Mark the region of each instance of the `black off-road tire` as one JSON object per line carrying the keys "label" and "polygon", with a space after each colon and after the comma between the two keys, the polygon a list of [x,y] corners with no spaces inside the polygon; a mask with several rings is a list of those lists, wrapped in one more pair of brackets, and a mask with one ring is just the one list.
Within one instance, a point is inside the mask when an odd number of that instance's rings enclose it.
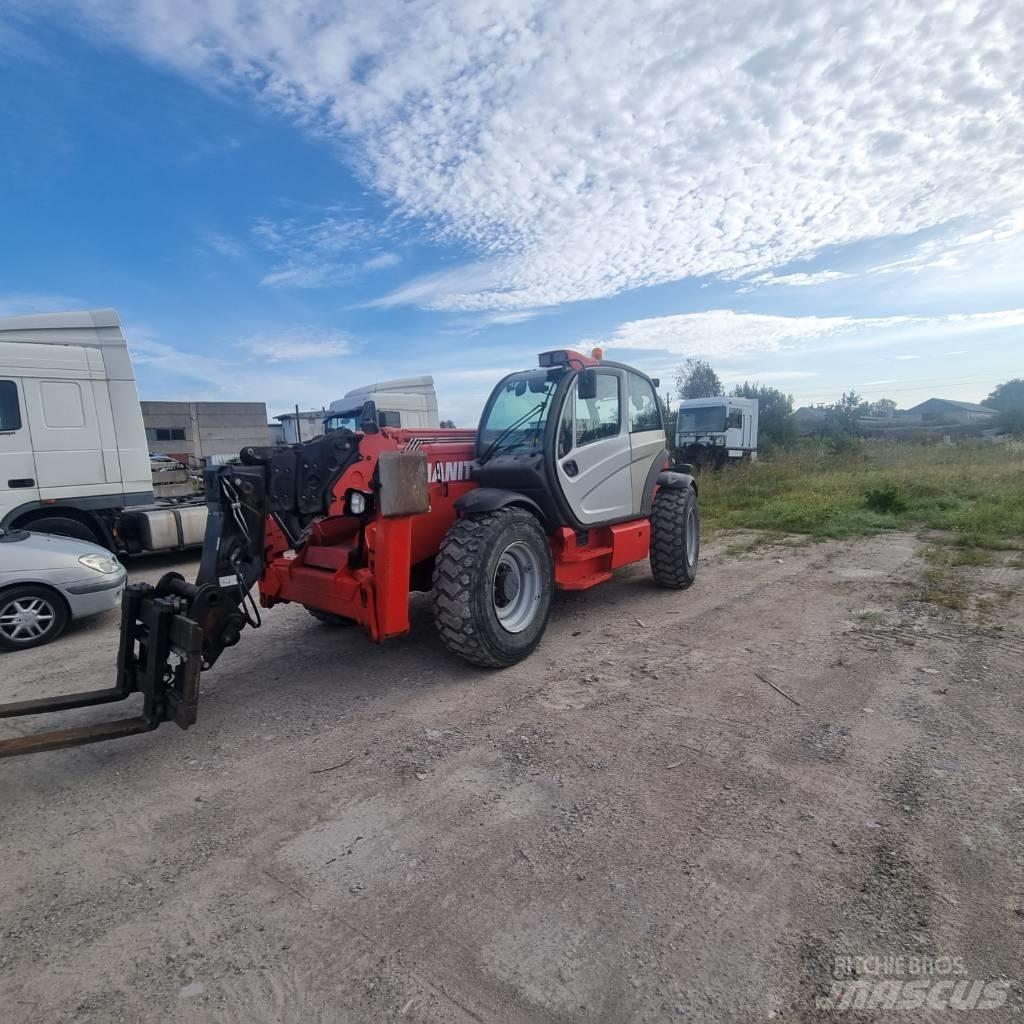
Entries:
{"label": "black off-road tire", "polygon": [[653,577],[659,586],[674,589],[685,589],[693,583],[697,574],[699,555],[700,522],[696,491],[690,486],[683,489],[660,489],[655,497],[651,515],[651,535],[650,560]]}
{"label": "black off-road tire", "polygon": [[[447,531],[435,562],[433,577],[435,622],[442,640],[451,652],[476,665],[498,668],[514,665],[529,656],[541,641],[550,614],[554,585],[553,561],[548,540],[536,518],[524,509],[508,507],[458,520]],[[510,546],[535,564],[528,572],[536,574],[536,597],[528,602],[530,611],[527,623],[515,632],[509,632],[499,619],[499,604],[508,596],[499,592],[499,573],[507,562]]]}

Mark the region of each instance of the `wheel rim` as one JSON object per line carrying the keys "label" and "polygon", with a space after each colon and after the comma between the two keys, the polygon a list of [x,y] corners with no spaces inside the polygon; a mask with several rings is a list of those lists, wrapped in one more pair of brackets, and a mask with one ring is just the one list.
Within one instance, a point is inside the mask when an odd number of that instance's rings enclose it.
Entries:
{"label": "wheel rim", "polygon": [[495,613],[499,623],[507,632],[516,633],[523,631],[533,621],[539,605],[542,591],[540,562],[535,553],[527,544],[517,541],[506,547],[499,557],[492,584],[492,600]]}
{"label": "wheel rim", "polygon": [[8,602],[0,607],[0,635],[12,642],[26,642],[38,639],[43,636],[52,628],[56,615],[55,607],[42,597],[22,597]]}
{"label": "wheel rim", "polygon": [[698,539],[698,530],[695,510],[692,506],[688,509],[686,521],[686,556],[687,564],[691,567],[695,564],[696,558],[696,550]]}

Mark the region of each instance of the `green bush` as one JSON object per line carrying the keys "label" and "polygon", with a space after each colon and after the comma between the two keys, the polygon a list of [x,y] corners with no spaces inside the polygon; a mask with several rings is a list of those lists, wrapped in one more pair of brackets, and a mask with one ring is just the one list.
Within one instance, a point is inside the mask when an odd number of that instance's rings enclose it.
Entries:
{"label": "green bush", "polygon": [[889,483],[881,487],[867,489],[864,493],[865,504],[868,509],[883,514],[898,514],[906,511],[909,503],[903,498],[895,484]]}

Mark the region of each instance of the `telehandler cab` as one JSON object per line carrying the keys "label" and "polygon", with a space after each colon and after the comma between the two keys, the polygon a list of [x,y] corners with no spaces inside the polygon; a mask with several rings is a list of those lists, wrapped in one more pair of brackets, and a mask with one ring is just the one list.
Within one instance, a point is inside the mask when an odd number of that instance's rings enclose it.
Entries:
{"label": "telehandler cab", "polygon": [[[242,449],[239,464],[212,466],[204,474],[209,520],[196,583],[169,572],[156,585],[132,584],[125,591],[115,685],[109,689],[0,705],[0,717],[9,718],[115,702],[141,692],[144,706],[137,717],[0,741],[0,757],[52,749],[148,731],[169,720],[186,729],[196,721],[200,671],[212,667],[224,649],[238,643],[244,627],[260,625],[260,609],[294,601],[326,623],[359,623],[376,642],[409,632],[409,592],[433,590],[436,627],[448,649],[475,665],[498,668],[515,664],[535,650],[547,625],[554,590],[584,590],[607,580],[617,568],[649,557],[655,581],[666,588],[685,589],[696,577],[699,548],[698,488],[690,475],[668,471],[657,383],[631,367],[566,350],[541,353],[538,367],[508,375],[491,391],[477,431],[380,428],[373,401],[365,403],[358,430],[341,429],[290,447]],[[250,592],[258,583],[259,605]]]}

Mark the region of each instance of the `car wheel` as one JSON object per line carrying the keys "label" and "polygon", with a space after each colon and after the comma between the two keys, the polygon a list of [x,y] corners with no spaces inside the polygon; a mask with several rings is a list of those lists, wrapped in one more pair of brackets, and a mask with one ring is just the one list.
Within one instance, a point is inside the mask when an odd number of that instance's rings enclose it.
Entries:
{"label": "car wheel", "polygon": [[49,643],[62,633],[68,621],[68,611],[64,601],[52,588],[36,585],[23,585],[12,587],[0,593],[0,648],[11,650],[27,649]]}

